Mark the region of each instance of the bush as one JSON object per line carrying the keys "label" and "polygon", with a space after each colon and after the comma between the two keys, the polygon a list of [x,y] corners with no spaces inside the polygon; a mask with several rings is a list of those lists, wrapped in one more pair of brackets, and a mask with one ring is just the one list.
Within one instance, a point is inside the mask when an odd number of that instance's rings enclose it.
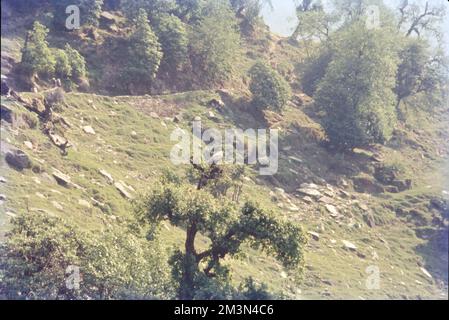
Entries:
{"label": "bush", "polygon": [[291,91],[288,83],[274,70],[270,67],[260,62],[257,63],[251,68],[249,73],[251,78],[250,89],[253,95],[253,102],[259,109],[271,108],[277,111],[282,111],[291,96]]}
{"label": "bush", "polygon": [[73,48],[68,44],[65,45],[64,51],[70,62],[71,68],[71,74],[74,79],[79,80],[83,79],[87,76],[87,72],[86,63],[84,58],[77,50]]}
{"label": "bush", "polygon": [[71,77],[72,73],[72,66],[70,61],[65,51],[63,50],[56,49],[54,53],[55,61],[55,76],[62,79],[67,79]]}
{"label": "bush", "polygon": [[[101,232],[83,232],[61,218],[49,216],[45,213],[34,213],[30,215],[22,215],[12,220],[12,228],[6,244],[5,253],[2,257],[5,269],[0,286],[0,291],[10,299],[90,299],[141,298],[171,298],[171,292],[165,257],[154,243],[143,242],[125,228],[111,227]],[[69,277],[79,267],[80,277],[79,289],[74,285],[77,278]]]}

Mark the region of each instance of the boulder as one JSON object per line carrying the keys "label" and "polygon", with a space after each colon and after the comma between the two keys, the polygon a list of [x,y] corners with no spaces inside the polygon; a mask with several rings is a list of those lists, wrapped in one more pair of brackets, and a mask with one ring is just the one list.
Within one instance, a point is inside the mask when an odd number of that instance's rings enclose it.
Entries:
{"label": "boulder", "polygon": [[220,99],[215,99],[215,98],[213,99],[208,102],[208,106],[216,109],[220,109],[224,107],[225,107],[225,106],[224,102]]}
{"label": "boulder", "polygon": [[335,206],[330,204],[326,204],[325,207],[328,212],[331,213],[331,216],[338,216],[340,215],[338,210]]}
{"label": "boulder", "polygon": [[31,167],[31,162],[28,156],[22,151],[18,149],[8,151],[5,157],[6,162],[12,167],[20,171]]}
{"label": "boulder", "polygon": [[67,175],[63,173],[56,169],[54,169],[52,173],[53,176],[59,185],[69,188],[73,186],[75,185],[71,182],[71,178]]}
{"label": "boulder", "polygon": [[385,192],[385,188],[371,178],[363,176],[358,176],[360,177],[356,177],[352,178],[354,185],[354,187],[357,192],[364,193],[376,194],[383,193]]}
{"label": "boulder", "polygon": [[24,145],[29,149],[32,150],[33,148],[33,144],[29,141],[24,141]]}
{"label": "boulder", "polygon": [[114,181],[114,180],[111,174],[109,174],[106,170],[100,169],[99,171],[101,175],[102,175],[107,178],[108,181],[111,185]]}
{"label": "boulder", "polygon": [[315,241],[319,241],[320,237],[320,235],[319,234],[315,232],[309,231],[308,233]]}

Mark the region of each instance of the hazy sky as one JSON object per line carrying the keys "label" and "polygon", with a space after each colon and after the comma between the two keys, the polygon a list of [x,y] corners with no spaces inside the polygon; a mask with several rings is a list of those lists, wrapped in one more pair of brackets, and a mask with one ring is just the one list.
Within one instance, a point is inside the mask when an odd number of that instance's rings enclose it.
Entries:
{"label": "hazy sky", "polygon": [[[272,0],[272,2],[274,9],[269,8],[269,6],[265,6],[263,10],[264,21],[269,25],[272,31],[280,35],[285,36],[291,35],[296,24],[295,7],[295,0]],[[444,23],[442,27],[445,31],[445,42],[447,51],[449,52],[449,15],[446,15]],[[448,13],[449,11],[449,2],[446,0],[430,0],[431,3],[436,4],[444,4],[448,6]],[[384,0],[385,4],[396,7],[400,0]],[[424,3],[424,1],[420,0],[418,1]]]}

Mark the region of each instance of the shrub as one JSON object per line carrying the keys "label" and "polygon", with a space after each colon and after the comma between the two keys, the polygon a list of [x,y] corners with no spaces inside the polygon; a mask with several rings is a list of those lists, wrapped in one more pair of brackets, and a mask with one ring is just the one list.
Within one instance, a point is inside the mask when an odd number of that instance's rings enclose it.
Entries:
{"label": "shrub", "polygon": [[62,79],[67,79],[71,77],[72,73],[72,66],[70,61],[65,51],[63,50],[56,49],[54,52],[55,62],[55,76]]}
{"label": "shrub", "polygon": [[251,68],[249,73],[251,78],[250,89],[253,95],[253,103],[260,109],[271,108],[277,111],[281,111],[283,109],[290,98],[291,92],[289,85],[275,70],[263,63],[258,62]]}
{"label": "shrub", "polygon": [[[12,220],[12,229],[9,234],[3,258],[6,267],[0,286],[0,291],[9,298],[44,299],[107,299],[137,297],[144,298],[170,298],[170,288],[165,257],[159,250],[155,242],[143,242],[124,227],[111,227],[101,232],[83,232],[73,225],[60,218],[51,216],[45,213],[34,213],[30,215],[21,215]],[[80,277],[79,289],[70,276],[79,267]]]}
{"label": "shrub", "polygon": [[83,79],[87,76],[87,72],[86,63],[84,58],[77,50],[73,48],[68,44],[65,45],[64,51],[70,62],[71,68],[71,74],[74,79],[79,80]]}

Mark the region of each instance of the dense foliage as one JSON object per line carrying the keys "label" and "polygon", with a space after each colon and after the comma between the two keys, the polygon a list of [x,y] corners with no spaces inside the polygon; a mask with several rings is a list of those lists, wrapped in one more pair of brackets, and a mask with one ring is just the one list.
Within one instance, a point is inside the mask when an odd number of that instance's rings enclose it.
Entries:
{"label": "dense foliage", "polygon": [[261,109],[270,108],[280,112],[283,109],[290,98],[291,92],[289,85],[276,71],[269,66],[261,62],[259,62],[252,67],[249,73],[251,78],[250,89],[253,95],[253,102],[256,107]]}

